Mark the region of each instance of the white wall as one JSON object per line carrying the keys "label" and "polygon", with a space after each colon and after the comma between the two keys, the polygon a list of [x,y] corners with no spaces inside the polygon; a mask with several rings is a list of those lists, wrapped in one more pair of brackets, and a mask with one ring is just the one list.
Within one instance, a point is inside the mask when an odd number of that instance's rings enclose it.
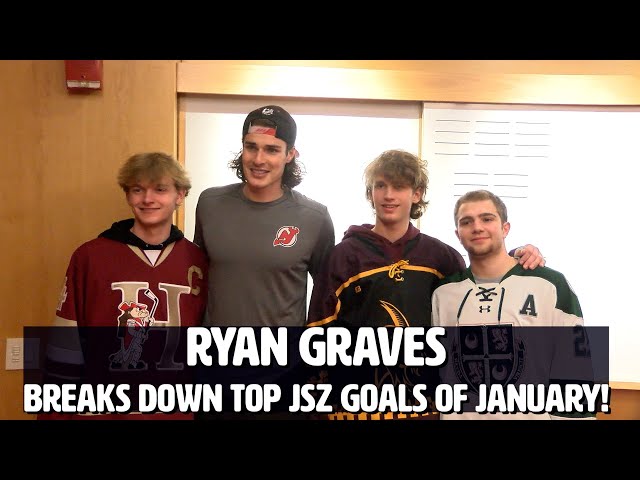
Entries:
{"label": "white wall", "polygon": [[632,303],[638,289],[634,271],[635,221],[638,202],[634,194],[640,174],[640,112],[621,109],[610,111],[579,109],[528,109],[481,105],[427,104],[424,111],[423,155],[429,163],[430,187],[428,192],[429,208],[422,220],[422,228],[466,254],[454,234],[453,208],[458,197],[469,190],[485,188],[501,196],[507,206],[511,228],[507,241],[507,249],[528,243],[538,246],[547,259],[547,265],[565,275],[580,300],[586,326],[609,326],[610,380],[620,382],[640,382],[640,359],[637,352],[640,341],[640,316]]}

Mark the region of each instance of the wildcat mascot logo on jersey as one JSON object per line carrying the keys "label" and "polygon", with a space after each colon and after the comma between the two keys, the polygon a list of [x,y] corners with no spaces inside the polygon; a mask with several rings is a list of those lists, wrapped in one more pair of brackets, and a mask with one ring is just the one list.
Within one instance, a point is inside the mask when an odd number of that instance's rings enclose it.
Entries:
{"label": "wildcat mascot logo on jersey", "polygon": [[143,349],[143,345],[149,336],[149,330],[155,321],[154,315],[158,305],[158,298],[148,289],[143,293],[154,302],[150,312],[146,304],[134,302],[122,302],[118,307],[122,314],[118,317],[118,337],[120,338],[121,346],[120,350],[109,357],[110,363],[110,370],[122,370],[126,369],[143,370],[147,370],[147,363],[141,360]]}
{"label": "wildcat mascot logo on jersey", "polygon": [[[155,362],[155,369],[159,371],[176,371],[184,369],[181,339],[179,308],[179,295],[189,292],[189,287],[176,285],[159,284],[160,290],[166,293],[167,299],[166,311],[167,319],[159,319],[155,317],[159,303],[159,299],[151,290],[147,283],[142,283],[143,287],[139,284],[135,285],[135,294],[128,291],[118,306],[120,314],[117,318],[117,335],[120,346],[119,350],[109,355],[109,371],[136,371],[147,370],[149,367],[144,357]],[[150,299],[151,303],[143,301],[144,297]],[[117,286],[122,289],[122,283]]]}
{"label": "wildcat mascot logo on jersey", "polygon": [[496,384],[506,385],[517,382],[521,375],[524,367],[524,342],[519,338],[515,337],[512,325],[476,325],[457,327],[452,347],[452,358],[455,375],[460,383],[466,383],[473,392],[478,393],[478,386],[482,384],[489,386]]}

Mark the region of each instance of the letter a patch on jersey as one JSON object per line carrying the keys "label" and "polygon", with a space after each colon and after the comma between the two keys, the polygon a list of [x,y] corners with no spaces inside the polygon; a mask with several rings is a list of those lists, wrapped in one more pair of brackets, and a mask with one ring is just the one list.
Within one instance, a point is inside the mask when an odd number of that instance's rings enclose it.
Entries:
{"label": "letter a patch on jersey", "polygon": [[526,299],[522,307],[519,312],[519,313],[523,315],[527,315],[535,317],[537,316],[537,312],[536,310],[534,296],[531,294],[529,294]]}
{"label": "letter a patch on jersey", "polygon": [[273,244],[274,248],[275,246],[292,247],[296,243],[298,235],[300,232],[300,228],[293,226],[281,226],[277,231]]}

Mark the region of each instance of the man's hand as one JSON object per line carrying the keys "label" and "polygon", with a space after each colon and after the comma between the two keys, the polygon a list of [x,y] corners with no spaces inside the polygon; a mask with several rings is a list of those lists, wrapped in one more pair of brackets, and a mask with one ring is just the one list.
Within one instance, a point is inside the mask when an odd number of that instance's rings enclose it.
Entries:
{"label": "man's hand", "polygon": [[540,266],[545,266],[545,259],[540,252],[538,248],[530,244],[526,244],[526,245],[515,250],[514,254],[514,258],[518,260],[519,264],[523,266],[524,269],[534,269]]}

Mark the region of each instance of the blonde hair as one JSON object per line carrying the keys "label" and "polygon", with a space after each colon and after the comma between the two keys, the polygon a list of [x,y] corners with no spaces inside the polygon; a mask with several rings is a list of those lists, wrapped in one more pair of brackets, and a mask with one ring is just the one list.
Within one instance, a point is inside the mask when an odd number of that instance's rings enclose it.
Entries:
{"label": "blonde hair", "polygon": [[154,182],[158,181],[165,176],[169,176],[172,180],[177,190],[183,190],[187,196],[191,187],[191,183],[185,170],[173,157],[167,154],[159,152],[144,152],[132,156],[128,158],[118,171],[117,180],[120,187],[126,192],[135,184],[143,180]]}

